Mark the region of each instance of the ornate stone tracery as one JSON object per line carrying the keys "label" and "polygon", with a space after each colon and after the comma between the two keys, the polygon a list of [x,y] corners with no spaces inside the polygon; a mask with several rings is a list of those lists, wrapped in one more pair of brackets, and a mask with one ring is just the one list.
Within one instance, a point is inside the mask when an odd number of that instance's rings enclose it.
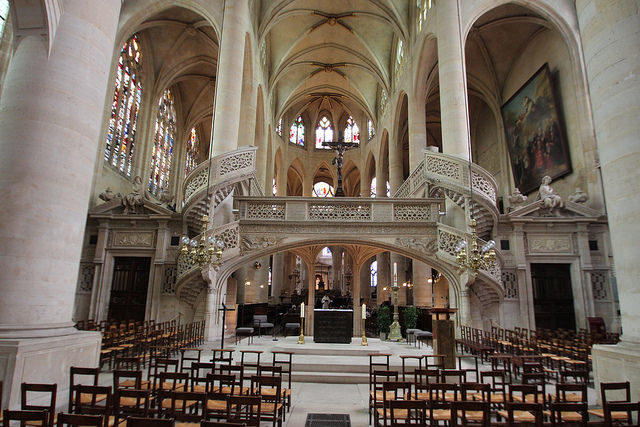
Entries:
{"label": "ornate stone tracery", "polygon": [[285,209],[286,205],[283,203],[249,203],[247,206],[247,211],[246,215],[247,219],[285,219]]}
{"label": "ornate stone tracery", "polygon": [[431,217],[431,207],[428,205],[400,204],[394,204],[394,220],[401,222],[430,221],[434,221]]}
{"label": "ornate stone tracery", "polygon": [[354,221],[371,220],[371,205],[367,203],[330,204],[328,203],[311,203],[309,206],[309,219],[314,220],[337,221]]}

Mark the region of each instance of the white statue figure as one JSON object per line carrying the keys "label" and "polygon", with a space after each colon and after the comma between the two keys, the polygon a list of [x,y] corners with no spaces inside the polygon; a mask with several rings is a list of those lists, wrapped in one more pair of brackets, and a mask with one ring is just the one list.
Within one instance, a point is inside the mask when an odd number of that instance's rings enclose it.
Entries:
{"label": "white statue figure", "polygon": [[588,194],[583,191],[582,191],[580,187],[576,187],[575,191],[572,195],[568,196],[568,201],[575,203],[585,203],[587,202],[589,197]]}
{"label": "white statue figure", "polygon": [[142,183],[142,179],[139,175],[134,178],[133,191],[126,195],[122,201],[124,208],[124,214],[135,213],[141,213],[144,205],[144,200],[148,198],[146,191],[143,187]]}
{"label": "white statue figure", "polygon": [[513,194],[509,196],[509,202],[516,208],[527,200],[528,196],[521,194],[520,190],[516,187]]}
{"label": "white statue figure", "polygon": [[322,308],[325,309],[329,309],[329,305],[331,302],[331,300],[327,293],[325,294],[322,299],[321,301],[322,303]]}
{"label": "white statue figure", "polygon": [[542,183],[539,188],[539,193],[538,197],[543,203],[545,208],[548,208],[550,214],[555,208],[560,208],[564,207],[564,203],[561,197],[553,190],[549,184],[551,183],[551,178],[548,176],[543,176]]}

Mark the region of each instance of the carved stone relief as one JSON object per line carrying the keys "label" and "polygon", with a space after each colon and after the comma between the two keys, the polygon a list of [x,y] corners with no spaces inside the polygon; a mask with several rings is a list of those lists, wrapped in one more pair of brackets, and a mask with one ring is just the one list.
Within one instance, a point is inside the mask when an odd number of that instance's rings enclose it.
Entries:
{"label": "carved stone relief", "polygon": [[572,240],[570,235],[562,235],[560,236],[528,236],[528,245],[529,253],[534,254],[559,253],[572,253]]}
{"label": "carved stone relief", "polygon": [[92,289],[95,268],[93,263],[81,263],[78,276],[77,293],[83,293],[81,294],[91,293]]}
{"label": "carved stone relief", "polygon": [[276,237],[272,236],[246,236],[242,238],[241,249],[242,253],[250,252],[254,250],[263,249],[276,245],[279,241]]}
{"label": "carved stone relief", "polygon": [[403,246],[416,251],[428,253],[434,253],[437,249],[437,240],[434,238],[396,238],[396,242],[399,246]]}
{"label": "carved stone relief", "polygon": [[154,231],[143,232],[145,231],[135,232],[129,232],[117,231],[114,233],[113,244],[114,247],[153,247],[154,239]]}
{"label": "carved stone relief", "polygon": [[593,296],[594,300],[607,300],[608,277],[606,272],[597,272],[595,271],[591,273],[591,279],[593,292]]}
{"label": "carved stone relief", "polygon": [[176,286],[177,272],[178,269],[176,265],[165,265],[164,270],[162,286],[162,294],[167,295],[174,295],[176,290]]}

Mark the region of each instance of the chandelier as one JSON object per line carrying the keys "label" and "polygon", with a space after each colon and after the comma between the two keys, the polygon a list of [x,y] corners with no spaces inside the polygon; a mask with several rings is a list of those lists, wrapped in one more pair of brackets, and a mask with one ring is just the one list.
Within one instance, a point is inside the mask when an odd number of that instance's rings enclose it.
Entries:
{"label": "chandelier", "polygon": [[476,232],[476,220],[471,217],[469,224],[471,228],[470,248],[467,252],[467,240],[462,240],[457,244],[455,249],[457,262],[460,267],[473,271],[475,273],[480,269],[488,270],[494,266],[496,259],[496,254],[494,249],[495,245],[495,241],[491,240],[486,243],[479,250],[478,245],[478,238]]}
{"label": "chandelier", "polygon": [[225,246],[224,241],[213,236],[207,238],[206,234],[209,220],[208,215],[203,215],[202,220],[202,230],[199,242],[195,239],[190,239],[186,235],[182,237],[181,256],[189,263],[193,265],[197,264],[201,267],[207,264],[212,264],[217,269],[222,263],[222,257]]}

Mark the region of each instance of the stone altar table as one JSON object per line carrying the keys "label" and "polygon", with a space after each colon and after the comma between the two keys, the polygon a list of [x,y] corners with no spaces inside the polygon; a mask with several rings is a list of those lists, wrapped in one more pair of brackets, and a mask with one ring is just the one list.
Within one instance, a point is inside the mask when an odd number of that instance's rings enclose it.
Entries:
{"label": "stone altar table", "polygon": [[341,309],[314,309],[314,342],[319,343],[351,343],[351,339],[353,334],[353,310]]}

